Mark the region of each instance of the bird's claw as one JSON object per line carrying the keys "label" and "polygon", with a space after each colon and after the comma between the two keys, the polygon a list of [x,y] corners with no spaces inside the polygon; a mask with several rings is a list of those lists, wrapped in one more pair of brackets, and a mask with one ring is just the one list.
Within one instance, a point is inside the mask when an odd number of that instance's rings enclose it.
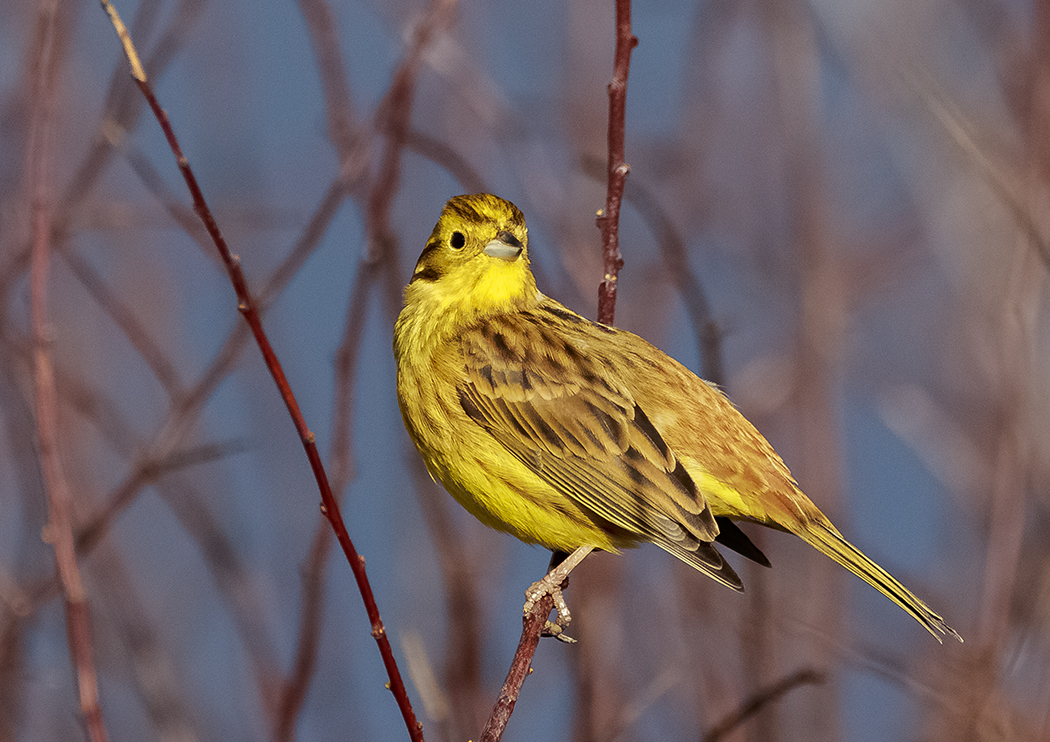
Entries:
{"label": "bird's claw", "polygon": [[572,617],[566,602],[563,597],[561,580],[556,583],[550,574],[534,583],[525,593],[527,599],[523,609],[523,614],[529,614],[538,601],[547,594],[551,595],[557,614],[556,622],[546,621],[540,635],[552,637],[566,643],[576,643],[575,639],[564,633],[565,628],[571,623]]}
{"label": "bird's claw", "polygon": [[577,643],[576,639],[564,633],[564,627],[556,622],[552,622],[548,620],[541,631],[541,636],[548,637],[553,637],[558,640],[565,643],[572,644]]}

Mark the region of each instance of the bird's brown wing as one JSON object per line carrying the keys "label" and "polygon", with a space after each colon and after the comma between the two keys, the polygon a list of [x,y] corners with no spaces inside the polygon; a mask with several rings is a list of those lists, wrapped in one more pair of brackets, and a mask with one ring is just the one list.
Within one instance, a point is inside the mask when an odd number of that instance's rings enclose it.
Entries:
{"label": "bird's brown wing", "polygon": [[[587,342],[591,334],[610,331],[575,315],[554,313],[542,308],[529,313],[502,316],[469,329],[461,337],[466,377],[458,387],[459,401],[466,414],[544,481],[604,521],[644,541],[650,541],[730,587],[743,589],[738,577],[711,544],[720,531],[705,500],[684,467],[607,362],[591,351],[602,344]],[[588,323],[566,333],[567,316],[573,324]]]}

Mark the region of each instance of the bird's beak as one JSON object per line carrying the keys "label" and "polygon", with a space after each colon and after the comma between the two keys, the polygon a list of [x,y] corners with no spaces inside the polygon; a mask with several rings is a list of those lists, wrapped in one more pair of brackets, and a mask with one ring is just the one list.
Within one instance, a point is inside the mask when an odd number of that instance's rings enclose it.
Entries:
{"label": "bird's beak", "polygon": [[520,241],[510,233],[506,231],[500,231],[496,238],[491,241],[483,248],[483,252],[489,256],[510,262],[516,260],[521,254],[524,247]]}

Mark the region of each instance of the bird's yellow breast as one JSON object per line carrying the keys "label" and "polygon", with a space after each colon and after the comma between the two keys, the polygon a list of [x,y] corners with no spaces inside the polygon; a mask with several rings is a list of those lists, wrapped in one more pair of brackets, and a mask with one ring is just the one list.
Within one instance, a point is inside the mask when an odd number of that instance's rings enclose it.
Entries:
{"label": "bird's yellow breast", "polygon": [[[461,405],[457,388],[464,378],[464,365],[460,349],[453,336],[434,343],[433,338],[423,339],[426,330],[419,327],[411,307],[405,307],[395,332],[395,350],[398,362],[397,393],[403,420],[432,477],[441,483],[464,508],[489,527],[509,533],[523,541],[567,552],[585,544],[611,552],[631,542],[615,538],[597,526],[577,504],[542,480],[489,434],[466,415]],[[414,352],[400,346],[416,340]]]}

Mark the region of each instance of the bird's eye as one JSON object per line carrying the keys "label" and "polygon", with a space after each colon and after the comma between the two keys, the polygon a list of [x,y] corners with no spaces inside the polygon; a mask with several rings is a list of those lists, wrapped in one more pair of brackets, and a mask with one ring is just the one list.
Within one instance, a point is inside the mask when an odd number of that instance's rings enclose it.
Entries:
{"label": "bird's eye", "polygon": [[453,249],[458,250],[464,247],[465,243],[465,236],[462,232],[456,231],[452,233],[450,240],[450,244]]}

